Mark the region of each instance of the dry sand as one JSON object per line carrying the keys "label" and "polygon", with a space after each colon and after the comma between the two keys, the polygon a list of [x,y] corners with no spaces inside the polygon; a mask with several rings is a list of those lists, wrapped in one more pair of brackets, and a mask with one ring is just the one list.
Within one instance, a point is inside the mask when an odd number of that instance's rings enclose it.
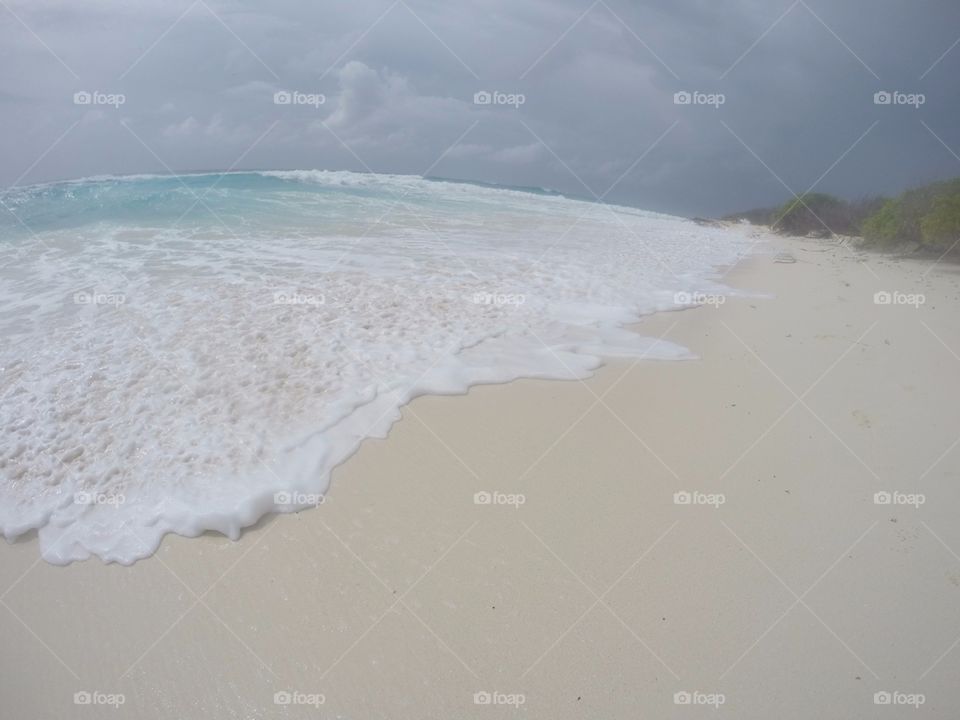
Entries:
{"label": "dry sand", "polygon": [[[733,269],[727,280],[735,287],[776,295],[728,299],[723,305],[650,317],[639,331],[685,344],[703,359],[686,362],[611,363],[586,382],[526,382],[475,388],[465,397],[424,397],[411,404],[386,441],[370,441],[335,474],[328,502],[314,511],[268,518],[235,543],[218,536],[166,539],[157,555],[128,568],[92,561],[58,568],[39,560],[35,539],[0,547],[0,715],[5,718],[497,718],[836,718],[960,716],[960,448],[960,302],[957,267],[868,255],[817,241],[775,240],[765,251],[791,251],[798,262],[782,265],[763,253]],[[922,307],[874,304],[878,290],[926,294]],[[85,692],[123,695],[123,705],[74,705],[74,693]],[[475,492],[523,494],[521,505],[474,504]],[[923,504],[876,504],[874,494],[882,491],[918,494]],[[724,504],[676,504],[674,494],[684,490]],[[875,705],[876,692],[899,692],[893,708]],[[299,693],[290,705],[274,704],[275,692]],[[490,705],[475,704],[475,693],[497,693]]]}

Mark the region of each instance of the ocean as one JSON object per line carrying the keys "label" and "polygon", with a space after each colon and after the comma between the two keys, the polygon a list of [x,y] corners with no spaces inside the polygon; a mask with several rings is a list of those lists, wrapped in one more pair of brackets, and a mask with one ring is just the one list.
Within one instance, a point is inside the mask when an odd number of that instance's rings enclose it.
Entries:
{"label": "ocean", "polygon": [[331,471],[367,438],[385,436],[404,404],[419,394],[463,394],[470,386],[524,378],[584,379],[608,357],[669,360],[693,357],[685,348],[625,329],[645,315],[732,294],[721,282],[720,269],[750,251],[753,241],[746,227],[708,227],[667,215],[567,198],[558,193],[402,176],[318,171],[278,171],[91,178],[11,189],[0,194],[0,394],[0,530],[9,540],[36,529],[43,558],[61,564],[94,556],[126,564],[151,554],[169,531],[191,537],[211,529],[234,538],[268,512],[290,512],[324,502]]}

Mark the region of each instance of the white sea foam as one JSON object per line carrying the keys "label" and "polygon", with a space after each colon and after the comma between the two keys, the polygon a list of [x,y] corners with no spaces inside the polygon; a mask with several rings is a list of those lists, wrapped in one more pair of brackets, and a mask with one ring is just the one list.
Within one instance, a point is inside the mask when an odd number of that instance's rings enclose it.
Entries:
{"label": "white sea foam", "polygon": [[[677,359],[690,357],[686,349],[623,329],[644,314],[675,308],[676,293],[731,293],[716,282],[716,270],[750,249],[749,228],[705,228],[679,218],[544,195],[409,177],[290,171],[226,176],[106,178],[24,191],[8,200],[30,224],[32,233],[5,228],[0,254],[2,438],[0,442],[0,529],[9,539],[37,527],[43,557],[59,564],[91,556],[124,563],[152,554],[167,531],[190,536],[212,529],[234,538],[266,512],[296,510],[327,491],[330,471],[370,436],[384,437],[405,402],[423,393],[464,393],[471,385],[531,377],[565,379],[586,377],[607,356]],[[308,499],[296,505],[275,503],[277,492]]]}

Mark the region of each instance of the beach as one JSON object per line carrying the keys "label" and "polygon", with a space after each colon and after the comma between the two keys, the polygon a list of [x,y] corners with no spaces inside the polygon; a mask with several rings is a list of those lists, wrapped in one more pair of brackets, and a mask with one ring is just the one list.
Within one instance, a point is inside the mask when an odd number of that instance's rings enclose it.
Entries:
{"label": "beach", "polygon": [[955,265],[862,252],[836,242],[769,237],[722,279],[738,291],[693,309],[652,314],[633,329],[692,350],[697,360],[612,359],[585,381],[528,380],[472,387],[465,396],[420,396],[406,406],[386,439],[370,439],[334,473],[324,503],[296,514],[268,515],[234,542],[214,532],[192,539],[168,534],[155,554],[128,567],[93,559],[60,567],[41,560],[35,533],[0,547],[1,692],[6,717],[252,718],[665,717],[793,718],[956,717],[960,714],[960,534],[954,510],[960,500],[960,326],[956,322],[960,272]]}

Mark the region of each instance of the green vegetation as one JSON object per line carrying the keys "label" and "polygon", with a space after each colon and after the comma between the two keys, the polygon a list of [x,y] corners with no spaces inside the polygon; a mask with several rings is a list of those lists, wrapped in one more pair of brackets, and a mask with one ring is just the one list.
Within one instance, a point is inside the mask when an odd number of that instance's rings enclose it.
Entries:
{"label": "green vegetation", "polygon": [[849,215],[848,203],[831,195],[820,193],[807,193],[787,203],[778,210],[772,224],[775,229],[788,235],[814,235],[829,238],[833,233],[850,234],[855,228]]}
{"label": "green vegetation", "polygon": [[898,202],[894,200],[886,200],[878,211],[865,219],[861,226],[861,230],[865,238],[874,244],[887,246],[895,244],[899,239],[908,236],[904,226],[905,220],[901,212],[901,208]]}
{"label": "green vegetation", "polygon": [[924,244],[934,247],[951,246],[960,238],[960,186],[951,191],[940,195],[934,199],[929,212],[920,219],[921,231]]}
{"label": "green vegetation", "polygon": [[733,220],[747,219],[751,222],[770,225],[774,230],[790,235],[828,237],[833,233],[863,236],[865,244],[880,247],[911,246],[920,249],[942,252],[951,248],[960,241],[960,178],[936,183],[907,191],[894,199],[870,198],[855,202],[850,202],[822,193],[809,193],[792,200],[777,209],[749,211],[725,218]]}
{"label": "green vegetation", "polygon": [[893,244],[912,243],[924,248],[939,250],[949,249],[960,237],[960,178],[954,180],[936,183],[908,191],[894,199],[886,201],[880,211],[866,219],[862,228],[864,237],[869,243],[888,246]]}

